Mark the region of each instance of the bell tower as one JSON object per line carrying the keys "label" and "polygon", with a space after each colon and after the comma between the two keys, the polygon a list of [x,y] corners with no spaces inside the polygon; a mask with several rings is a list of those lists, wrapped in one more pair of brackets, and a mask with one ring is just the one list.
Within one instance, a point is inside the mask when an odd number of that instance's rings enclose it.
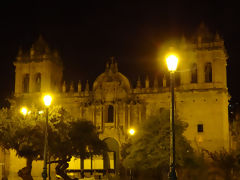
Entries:
{"label": "bell tower", "polygon": [[187,44],[186,50],[187,54],[184,60],[182,72],[182,89],[176,93],[177,98],[179,98],[176,104],[177,109],[180,119],[184,119],[188,123],[189,127],[184,133],[191,143],[192,147],[199,149],[207,149],[210,151],[215,151],[223,148],[229,151],[229,131],[228,108],[228,103],[229,97],[227,86],[227,74],[226,70],[227,60],[228,57],[225,48],[223,39],[219,35],[218,33],[211,33],[206,26],[202,23]]}
{"label": "bell tower", "polygon": [[227,56],[223,40],[218,33],[214,34],[210,32],[203,22],[190,40],[190,41],[183,43],[188,45],[184,49],[185,55],[187,56],[183,58],[185,63],[180,64],[183,71],[181,73],[181,83],[184,89],[214,89],[218,88],[227,90],[227,74],[226,70],[227,60]]}
{"label": "bell tower", "polygon": [[29,50],[25,52],[20,48],[19,51],[15,63],[14,61],[15,71],[15,97],[20,96],[29,94],[29,95],[38,93],[40,94],[46,92],[57,92],[61,89],[62,72],[63,70],[62,63],[57,51],[51,50],[45,40],[40,36],[36,42],[32,46]]}
{"label": "bell tower", "polygon": [[[191,82],[193,83],[197,80],[199,84],[200,88],[218,88],[227,89],[227,75],[226,70],[227,60],[227,56],[224,45],[224,41],[223,40],[217,32],[214,36],[214,34],[210,33],[206,26],[203,24],[201,24],[196,34],[195,42],[195,46],[194,48],[197,56],[197,60],[196,64],[192,64],[191,71]],[[197,79],[194,78],[198,77]]]}

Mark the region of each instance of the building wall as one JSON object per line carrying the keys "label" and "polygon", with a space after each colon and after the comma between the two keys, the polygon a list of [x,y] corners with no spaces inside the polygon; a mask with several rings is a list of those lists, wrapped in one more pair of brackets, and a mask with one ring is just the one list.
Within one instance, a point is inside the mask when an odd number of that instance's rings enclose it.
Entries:
{"label": "building wall", "polygon": [[[21,180],[21,179],[18,175],[18,171],[26,166],[26,159],[24,158],[20,158],[16,156],[16,152],[14,150],[10,150],[10,151],[5,150],[4,152],[1,152],[1,158],[4,158],[4,160],[1,165],[2,167],[0,177],[3,178],[4,176],[8,178],[8,180]],[[38,180],[42,179],[41,175],[43,168],[43,161],[39,161],[33,161],[32,166],[32,173],[31,173],[34,180]],[[56,175],[55,170],[55,166],[53,163],[51,170],[51,176],[54,180]]]}
{"label": "building wall", "polygon": [[40,73],[41,75],[41,88],[40,92],[47,92],[51,91],[58,92],[62,78],[62,68],[61,66],[57,66],[50,61],[35,62],[33,61],[31,62],[15,62],[14,64],[16,68],[15,69],[15,96],[17,96],[23,94],[23,78],[25,74],[29,74],[29,93],[35,93],[36,91],[36,74]]}
{"label": "building wall", "polygon": [[[188,127],[184,134],[190,141],[192,146],[197,150],[206,149],[210,151],[220,150],[220,149],[224,148],[229,151],[229,136],[228,115],[227,111],[228,103],[226,100],[226,92],[222,92],[217,90],[209,90],[205,92],[183,92],[176,95],[177,96],[176,107],[177,113],[180,119],[188,123]],[[203,124],[203,132],[198,132],[197,126]]]}
{"label": "building wall", "polygon": [[[76,118],[92,121],[99,133],[99,137],[104,140],[109,139],[118,144],[119,149],[128,139],[128,129],[137,126],[162,108],[169,109],[170,105],[170,91],[166,84],[166,75],[162,80],[162,86],[157,85],[159,80],[155,79],[152,87],[148,76],[145,80],[145,87],[141,87],[142,81],[138,80],[136,89],[132,87],[128,79],[118,71],[118,67],[116,62],[107,63],[105,71],[97,77],[93,85],[93,89],[90,91],[88,81],[84,90],[82,90],[82,84],[78,82],[78,89],[75,93],[73,83],[68,89],[65,82],[60,86],[62,79],[62,66],[55,66],[55,62],[50,60],[42,61],[18,61],[14,64],[16,68],[15,89],[15,104],[23,103],[28,104],[37,103],[36,93],[34,95],[34,82],[32,77],[38,72],[42,72],[41,91],[39,95],[49,90],[56,93],[54,103],[63,106]],[[180,80],[181,84],[175,88],[175,103],[177,117],[182,121],[187,122],[188,126],[184,134],[196,151],[200,151],[204,149],[211,151],[221,150],[223,148],[229,151],[229,133],[228,110],[228,104],[229,96],[227,88],[226,65],[227,57],[224,46],[223,40],[216,36],[210,41],[205,41],[204,36],[200,34],[193,43],[188,43],[182,51],[182,57],[179,63],[178,73],[180,74]],[[23,74],[30,73],[29,93],[23,93],[22,88]],[[211,63],[211,80],[206,83],[206,63]],[[197,81],[192,83],[193,62],[196,66]],[[109,122],[109,107],[113,107],[112,115],[113,117],[113,122]]]}

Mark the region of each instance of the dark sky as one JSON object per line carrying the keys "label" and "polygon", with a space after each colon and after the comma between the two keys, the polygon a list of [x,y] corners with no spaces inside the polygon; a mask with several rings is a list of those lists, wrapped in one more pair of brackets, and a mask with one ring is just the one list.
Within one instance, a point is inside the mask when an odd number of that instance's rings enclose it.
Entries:
{"label": "dark sky", "polygon": [[240,72],[240,61],[237,55],[240,51],[240,23],[238,6],[230,1],[225,2],[212,0],[210,1],[152,1],[148,0],[144,1],[106,1],[102,0],[94,1],[87,0],[76,1],[52,1],[19,1],[1,2],[0,9],[0,58],[1,62],[0,75],[1,88],[0,93],[0,100],[2,104],[4,98],[11,95],[14,90],[14,68],[12,63],[15,59],[17,51],[20,46],[27,50],[37,38],[41,34],[51,47],[58,50],[63,60],[64,66],[64,79],[77,81],[79,79],[84,82],[88,79],[92,83],[99,74],[104,71],[105,65],[110,56],[115,56],[118,62],[120,71],[132,80],[130,81],[135,81],[139,75],[143,78],[146,74],[153,75],[158,71],[158,66],[156,58],[158,49],[165,40],[179,36],[183,34],[187,35],[194,31],[203,20],[212,32],[218,31],[224,39],[229,57],[228,62],[228,85],[231,96],[235,99],[240,100],[240,88],[239,84]]}

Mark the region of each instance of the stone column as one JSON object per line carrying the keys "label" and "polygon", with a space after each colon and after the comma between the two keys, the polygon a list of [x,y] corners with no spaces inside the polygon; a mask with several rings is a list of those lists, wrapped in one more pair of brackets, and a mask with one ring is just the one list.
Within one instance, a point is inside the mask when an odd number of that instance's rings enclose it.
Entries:
{"label": "stone column", "polygon": [[163,88],[165,88],[167,85],[166,75],[164,74],[162,81]]}
{"label": "stone column", "polygon": [[123,125],[123,129],[125,133],[126,125],[126,118],[127,120],[126,115],[126,107],[125,102],[122,107],[123,109],[123,117],[122,115],[123,119],[123,124],[122,122]]}
{"label": "stone column", "polygon": [[102,121],[103,127],[102,127],[104,131],[105,126],[104,125],[106,118],[106,107],[107,106],[103,105],[102,112]]}
{"label": "stone column", "polygon": [[116,123],[115,124],[115,128],[118,128],[119,126],[118,112],[118,104],[116,104],[115,107],[115,112],[114,110],[115,114],[115,119]]}
{"label": "stone column", "polygon": [[215,83],[216,81],[216,73],[215,75],[216,69],[216,64],[217,66],[216,62],[216,59],[211,62],[212,68],[212,83]]}
{"label": "stone column", "polygon": [[141,114],[141,104],[138,104],[138,124],[141,124],[142,119]]}
{"label": "stone column", "polygon": [[180,75],[181,85],[183,85],[183,86],[187,84],[190,84],[191,78],[191,72],[192,64],[186,64],[188,65],[184,65],[183,68],[183,72],[180,72]]}
{"label": "stone column", "polygon": [[146,119],[148,119],[150,115],[150,109],[149,111],[150,105],[148,104],[146,104]]}
{"label": "stone column", "polygon": [[83,119],[83,109],[81,104],[80,107],[80,111],[79,118],[82,119]]}
{"label": "stone column", "polygon": [[205,62],[199,62],[201,60],[202,56],[200,55],[198,56],[199,60],[198,58],[199,61],[198,62],[200,63],[197,63],[198,72],[197,70],[198,78],[198,82],[200,83],[204,83],[205,81],[205,75],[204,66]]}
{"label": "stone column", "polygon": [[128,125],[127,129],[129,129],[131,125],[131,123],[130,120],[131,122],[130,115],[131,111],[130,113],[131,106],[129,104],[128,106],[128,115],[127,122],[128,120]]}
{"label": "stone column", "polygon": [[100,105],[100,118],[101,126],[101,130],[103,130],[103,107],[104,106]]}
{"label": "stone column", "polygon": [[96,119],[95,114],[96,116],[95,110],[96,112],[96,106],[94,104],[91,109],[92,109],[92,121],[95,126],[96,126]]}
{"label": "stone column", "polygon": [[35,74],[34,73],[30,73],[29,76],[29,93],[35,92],[34,91],[34,90],[35,86],[34,88],[35,82],[35,76],[34,78]]}

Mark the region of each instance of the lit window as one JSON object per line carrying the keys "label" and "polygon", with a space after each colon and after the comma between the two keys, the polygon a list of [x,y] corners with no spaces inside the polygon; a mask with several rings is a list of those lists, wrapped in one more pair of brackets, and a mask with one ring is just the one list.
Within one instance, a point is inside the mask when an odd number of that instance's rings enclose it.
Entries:
{"label": "lit window", "polygon": [[203,131],[203,124],[199,124],[198,123],[197,128],[198,133],[202,133]]}

